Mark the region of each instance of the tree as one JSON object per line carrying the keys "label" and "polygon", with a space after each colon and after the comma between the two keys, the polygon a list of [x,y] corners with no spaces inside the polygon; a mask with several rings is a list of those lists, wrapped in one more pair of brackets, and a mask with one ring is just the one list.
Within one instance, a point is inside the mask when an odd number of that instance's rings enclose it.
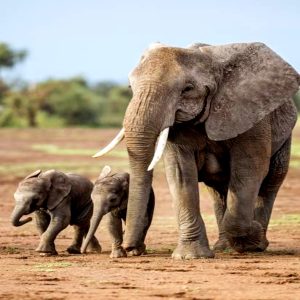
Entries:
{"label": "tree", "polygon": [[37,105],[40,111],[45,113],[49,117],[55,116],[60,118],[66,126],[78,125],[83,126],[95,126],[98,124],[99,112],[97,105],[100,100],[98,95],[91,90],[84,79],[78,77],[68,80],[49,80],[39,84],[30,90],[30,97]]}
{"label": "tree", "polygon": [[104,81],[97,83],[93,88],[93,90],[99,95],[103,97],[108,97],[109,94],[111,90],[119,86],[115,83],[111,81]]}
{"label": "tree", "polygon": [[[18,50],[18,51],[11,48],[8,44],[0,42],[0,70],[6,68],[13,68],[17,63],[22,61],[26,58],[27,54],[28,53],[24,50]],[[4,96],[9,90],[9,86],[5,83],[3,79],[0,78],[0,103],[2,103],[2,100]]]}
{"label": "tree", "polygon": [[102,113],[101,121],[101,125],[107,127],[118,127],[122,126],[124,115],[129,102],[132,96],[132,92],[128,87],[122,86],[114,86],[108,91],[105,97],[101,95],[103,100],[100,104],[101,105],[100,109]]}
{"label": "tree", "polygon": [[0,125],[5,126],[19,126],[17,127],[23,126],[36,127],[37,125],[36,119],[37,113],[37,106],[35,102],[31,99],[27,91],[17,91],[15,92],[9,92],[4,99],[5,108],[3,114],[0,119]]}
{"label": "tree", "polygon": [[4,43],[0,43],[0,70],[3,68],[10,68],[14,67],[17,63],[22,61],[26,58],[27,54],[27,51],[25,50],[18,50],[18,51],[11,48],[8,44]]}

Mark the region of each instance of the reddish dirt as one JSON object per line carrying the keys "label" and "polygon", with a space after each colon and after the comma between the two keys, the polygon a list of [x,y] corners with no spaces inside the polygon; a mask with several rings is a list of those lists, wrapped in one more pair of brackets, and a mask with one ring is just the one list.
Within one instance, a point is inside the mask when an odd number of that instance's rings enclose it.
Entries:
{"label": "reddish dirt", "polygon": [[[271,224],[268,234],[270,245],[267,252],[254,254],[238,254],[233,252],[217,253],[215,259],[186,261],[173,261],[170,256],[177,242],[177,231],[171,201],[162,166],[158,167],[155,173],[154,187],[156,194],[156,206],[154,219],[146,241],[149,254],[144,256],[115,259],[109,259],[110,243],[104,221],[97,233],[103,249],[103,254],[69,255],[65,250],[72,239],[72,227],[68,228],[60,234],[56,241],[56,245],[59,255],[55,257],[41,257],[34,251],[39,239],[33,222],[18,228],[12,227],[9,222],[9,216],[13,208],[13,194],[19,180],[37,166],[68,165],[68,170],[79,164],[79,171],[94,180],[100,168],[107,162],[113,163],[116,169],[128,169],[125,158],[111,157],[93,161],[88,155],[58,155],[48,154],[32,149],[32,144],[53,144],[63,148],[74,149],[97,149],[115,135],[115,130],[68,129],[64,130],[11,130],[1,130],[0,151],[0,190],[1,194],[0,213],[0,299],[161,299],[300,299],[300,203],[299,199],[300,187],[299,177],[300,169],[291,169],[275,203]],[[217,230],[213,215],[212,202],[201,185],[201,207],[207,227],[208,237],[212,246],[216,240]],[[300,137],[300,131],[295,134]]]}

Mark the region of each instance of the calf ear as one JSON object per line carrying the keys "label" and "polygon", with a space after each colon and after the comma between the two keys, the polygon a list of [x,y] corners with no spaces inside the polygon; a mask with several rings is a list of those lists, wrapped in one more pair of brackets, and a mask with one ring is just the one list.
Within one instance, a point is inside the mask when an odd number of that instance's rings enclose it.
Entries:
{"label": "calf ear", "polygon": [[48,196],[47,203],[47,207],[50,211],[57,207],[58,205],[64,201],[69,194],[71,190],[71,184],[69,178],[64,173],[57,171],[53,170],[49,170],[51,171],[48,171],[43,174],[43,178],[50,180],[51,184]]}
{"label": "calf ear", "polygon": [[123,191],[126,192],[128,192],[129,188],[128,189],[129,185],[129,174],[125,172],[123,173],[117,173],[113,176],[116,178],[117,178],[120,183],[121,186]]}
{"label": "calf ear", "polygon": [[111,172],[111,167],[107,165],[105,166],[104,166],[98,178],[98,179],[102,179],[108,176]]}
{"label": "calf ear", "polygon": [[127,173],[122,173],[121,172],[120,177],[122,181],[122,184],[123,190],[128,190],[129,182],[129,174]]}
{"label": "calf ear", "polygon": [[27,179],[37,177],[41,174],[42,171],[41,170],[37,170],[25,177],[25,179]]}

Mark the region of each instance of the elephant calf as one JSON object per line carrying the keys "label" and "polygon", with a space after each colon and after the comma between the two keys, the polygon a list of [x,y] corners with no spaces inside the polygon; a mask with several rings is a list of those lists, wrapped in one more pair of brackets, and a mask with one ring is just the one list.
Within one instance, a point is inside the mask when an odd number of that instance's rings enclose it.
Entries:
{"label": "elephant calf", "polygon": [[[11,217],[11,221],[14,226],[20,226],[32,220],[31,216],[21,221],[22,216],[35,212],[36,222],[37,228],[41,236],[40,243],[36,251],[48,255],[57,255],[56,251],[54,241],[58,234],[69,225],[73,225],[75,230],[74,238],[71,245],[67,249],[68,253],[79,254],[83,238],[88,231],[93,209],[93,203],[91,199],[91,192],[93,188],[93,184],[86,178],[75,174],[67,174],[54,170],[49,170],[45,172],[37,170],[21,181],[14,195],[15,199],[15,207]],[[101,252],[101,248],[96,238],[92,235],[90,245],[90,250],[98,252]]]}
{"label": "elephant calf", "polygon": [[[94,210],[90,228],[86,238],[82,247],[82,253],[84,253],[96,231],[103,216],[107,214],[109,218],[108,223],[108,227],[112,240],[112,251],[110,257],[113,258],[124,257],[128,256],[122,246],[123,238],[122,220],[126,223],[126,219],[129,184],[129,173],[122,173],[110,174],[112,169],[108,166],[105,166],[102,171],[99,177],[96,181],[92,193],[92,197],[94,204]],[[143,243],[145,238],[147,231],[150,226],[152,219],[155,203],[155,197],[152,187],[151,190],[147,206],[147,222],[143,224]],[[144,243],[140,247],[131,252],[132,255],[140,255],[144,252],[146,247]]]}

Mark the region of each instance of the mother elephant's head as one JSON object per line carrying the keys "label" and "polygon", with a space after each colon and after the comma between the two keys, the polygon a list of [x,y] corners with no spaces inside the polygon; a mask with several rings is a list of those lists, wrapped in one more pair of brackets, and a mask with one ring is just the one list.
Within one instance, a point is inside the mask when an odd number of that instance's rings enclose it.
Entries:
{"label": "mother elephant's head", "polygon": [[[292,97],[299,85],[299,76],[297,72],[265,45],[260,43],[236,44],[220,46],[209,46],[201,44],[195,44],[186,49],[170,47],[159,44],[149,48],[142,57],[138,65],[131,73],[129,77],[130,83],[133,93],[133,97],[127,109],[124,121],[124,128],[112,144],[95,156],[101,155],[112,147],[125,136],[130,161],[131,177],[125,237],[125,246],[128,250],[141,246],[143,239],[147,215],[146,211],[152,180],[152,168],[161,155],[166,142],[168,129],[175,123],[188,122],[192,125],[204,121],[208,137],[213,140],[223,140],[235,137],[249,129],[265,116]],[[155,153],[155,145],[159,136],[157,149]]]}

